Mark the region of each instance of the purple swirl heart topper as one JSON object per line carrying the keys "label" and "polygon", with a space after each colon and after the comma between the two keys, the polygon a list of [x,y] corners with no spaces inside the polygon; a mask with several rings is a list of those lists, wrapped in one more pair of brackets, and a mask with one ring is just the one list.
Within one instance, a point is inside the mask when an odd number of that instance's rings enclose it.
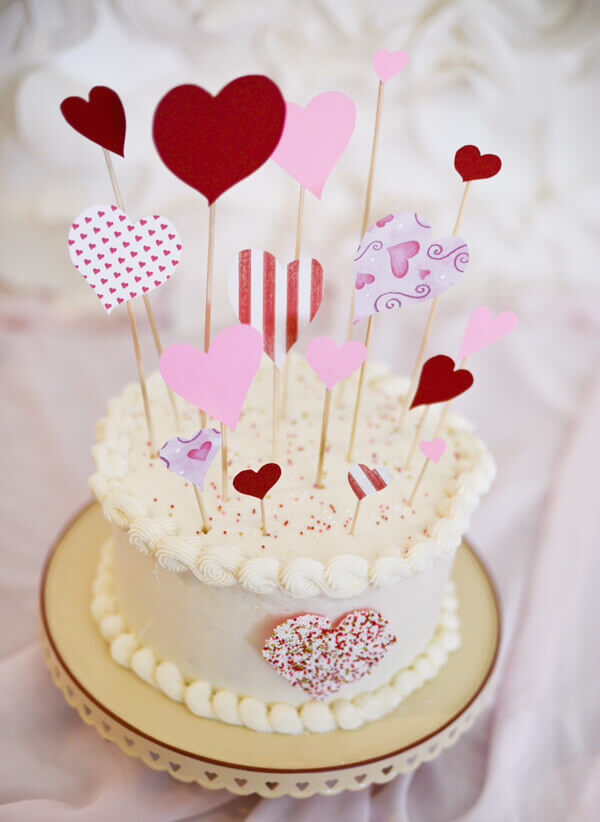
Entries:
{"label": "purple swirl heart topper", "polygon": [[369,228],[362,239],[354,261],[354,277],[355,299],[354,318],[355,322],[380,311],[401,307],[408,302],[421,302],[439,295],[456,283],[468,264],[469,256],[467,244],[457,236],[432,239],[431,228],[424,219],[414,212],[402,212],[388,215]]}
{"label": "purple swirl heart topper", "polygon": [[165,442],[160,449],[159,455],[161,460],[165,463],[167,468],[190,482],[201,490],[203,490],[204,481],[209,468],[221,447],[221,434],[217,429],[211,428],[202,429],[190,439],[176,437]]}

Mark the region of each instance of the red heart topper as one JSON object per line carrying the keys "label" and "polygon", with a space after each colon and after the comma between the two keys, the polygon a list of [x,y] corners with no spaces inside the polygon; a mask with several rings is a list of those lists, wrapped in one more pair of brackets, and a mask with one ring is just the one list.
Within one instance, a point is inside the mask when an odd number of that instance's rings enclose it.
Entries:
{"label": "red heart topper", "polygon": [[68,97],[63,100],[60,107],[63,116],[69,125],[82,135],[111,152],[124,156],[124,147],[126,128],[126,121],[125,110],[118,94],[107,86],[94,86],[89,93],[89,101],[77,96]]}
{"label": "red heart topper", "polygon": [[411,404],[410,408],[447,401],[463,393],[473,384],[474,378],[470,371],[466,369],[454,370],[455,366],[454,360],[450,357],[445,355],[436,355],[425,362],[422,368],[417,391]]}
{"label": "red heart topper", "polygon": [[500,157],[494,154],[481,154],[477,146],[473,145],[465,145],[456,152],[454,162],[455,168],[465,182],[477,179],[481,179],[490,178],[498,174],[501,168],[501,161]]}
{"label": "red heart topper", "polygon": [[280,466],[276,463],[267,463],[257,471],[249,469],[240,472],[233,478],[233,486],[239,493],[257,498],[262,500],[266,495],[279,480],[282,472]]}
{"label": "red heart topper", "polygon": [[277,146],[282,133],[285,119],[285,102],[278,87],[267,77],[260,75],[249,75],[235,79],[214,96],[199,86],[188,84],[174,87],[161,99],[154,114],[153,135],[157,150],[164,164],[181,180],[204,195],[210,205],[224,192],[259,168],[271,155]]}

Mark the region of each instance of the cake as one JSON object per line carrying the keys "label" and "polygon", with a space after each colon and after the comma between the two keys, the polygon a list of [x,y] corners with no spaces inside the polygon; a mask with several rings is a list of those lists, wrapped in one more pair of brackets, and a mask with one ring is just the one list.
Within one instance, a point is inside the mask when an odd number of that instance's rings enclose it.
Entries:
{"label": "cake", "polygon": [[[151,455],[139,384],[131,384],[109,404],[107,416],[99,422],[93,456],[97,467],[89,485],[113,531],[103,547],[91,596],[91,610],[114,661],[196,715],[262,732],[294,733],[353,730],[390,712],[411,692],[437,675],[460,642],[459,603],[450,578],[455,555],[482,494],[487,491],[495,471],[493,459],[465,419],[450,412],[440,432],[448,444],[443,459],[429,467],[411,507],[406,503],[424,460],[419,452],[407,471],[406,459],[419,416],[411,411],[400,433],[397,426],[408,383],[369,361],[354,454],[363,464],[386,467],[393,479],[384,489],[364,498],[354,535],[349,532],[357,500],[349,484],[346,454],[355,392],[347,385],[333,396],[323,488],[315,487],[324,387],[302,356],[290,355],[292,376],[286,417],[281,421],[279,459],[283,476],[266,498],[268,535],[261,532],[258,500],[236,493],[230,479],[241,470],[260,466],[272,452],[271,430],[272,362],[265,357],[250,389],[237,428],[229,434],[229,500],[222,500],[219,459],[209,467],[203,493],[212,528],[204,534],[193,487]],[[165,384],[158,373],[146,380],[158,440],[192,437],[199,429],[198,409],[177,397],[181,427],[177,431]],[[431,406],[424,437],[433,432],[439,419],[440,406]]]}

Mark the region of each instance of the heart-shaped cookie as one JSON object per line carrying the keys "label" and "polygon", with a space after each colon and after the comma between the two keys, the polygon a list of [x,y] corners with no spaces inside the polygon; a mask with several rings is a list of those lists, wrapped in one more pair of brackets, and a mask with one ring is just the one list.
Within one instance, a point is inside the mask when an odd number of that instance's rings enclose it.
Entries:
{"label": "heart-shaped cookie", "polygon": [[169,470],[177,474],[202,490],[207,472],[211,464],[218,453],[221,446],[221,434],[216,428],[201,429],[191,440],[178,437],[168,440],[160,449],[159,456]]}
{"label": "heart-shaped cookie", "polygon": [[287,353],[296,342],[300,333],[314,318],[321,304],[323,287],[323,270],[321,264],[316,260],[304,255],[288,264],[285,273],[272,253],[258,249],[246,249],[238,253],[236,264],[231,271],[229,279],[229,296],[232,307],[241,322],[252,326],[262,333],[265,353],[280,367]]}
{"label": "heart-shaped cookie", "polygon": [[318,614],[305,614],[288,619],[277,625],[264,644],[262,657],[274,667],[276,671],[293,685],[301,688],[315,699],[321,699],[337,691],[342,687],[367,675],[381,660],[397,639],[388,629],[389,623],[376,610],[362,609],[350,612],[334,626],[329,618]]}
{"label": "heart-shaped cookie", "polygon": [[279,480],[282,472],[280,466],[276,463],[267,463],[257,471],[249,469],[240,472],[233,478],[233,486],[239,493],[257,498],[262,500],[266,495]]}
{"label": "heart-shaped cookie", "polygon": [[407,302],[420,302],[439,295],[456,283],[468,264],[469,256],[467,245],[457,236],[448,237],[434,240],[431,236],[431,228],[417,213],[403,212],[385,216],[376,222],[364,235],[354,260],[355,307],[354,322],[377,312],[401,307]]}
{"label": "heart-shaped cookie", "polygon": [[215,336],[207,353],[189,344],[177,344],[167,347],[160,356],[159,369],[165,381],[178,395],[222,422],[231,429],[235,429],[249,388],[259,367],[262,353],[262,337],[255,329],[247,325],[236,325],[224,329]]}
{"label": "heart-shaped cookie", "polygon": [[500,157],[494,154],[481,154],[479,148],[474,145],[465,145],[456,152],[454,162],[455,168],[465,182],[477,179],[484,179],[492,177],[499,173],[501,169],[501,161]]}
{"label": "heart-shaped cookie", "polygon": [[107,86],[96,86],[89,91],[89,101],[77,96],[72,96],[64,99],[60,106],[61,112],[69,125],[79,133],[111,152],[124,156],[124,145],[126,130],[126,118],[123,105],[118,94]]}
{"label": "heart-shaped cookie", "polygon": [[271,156],[281,137],[285,118],[285,102],[277,86],[267,77],[260,75],[250,75],[237,78],[228,84],[215,97],[199,86],[188,84],[174,87],[161,99],[154,114],[153,129],[154,142],[161,159],[174,175],[204,195],[210,205],[225,191],[258,169]]}
{"label": "heart-shaped cookie", "polygon": [[411,409],[421,405],[427,405],[450,400],[463,393],[470,388],[474,380],[473,375],[466,369],[455,370],[455,364],[453,359],[445,355],[436,355],[425,362],[422,368],[416,393],[410,407]]}
{"label": "heart-shaped cookie", "polygon": [[68,247],[71,261],[91,287],[108,314],[121,303],[150,292],[168,280],[179,264],[182,247],[176,228],[169,220],[159,215],[147,216],[134,223],[127,214],[111,203],[91,207],[80,213],[71,226],[68,237]]}
{"label": "heart-shaped cookie", "polygon": [[308,344],[306,350],[306,357],[307,361],[328,389],[332,390],[335,385],[358,369],[367,356],[367,349],[365,345],[357,341],[348,341],[339,347],[331,337],[321,336],[312,339]]}

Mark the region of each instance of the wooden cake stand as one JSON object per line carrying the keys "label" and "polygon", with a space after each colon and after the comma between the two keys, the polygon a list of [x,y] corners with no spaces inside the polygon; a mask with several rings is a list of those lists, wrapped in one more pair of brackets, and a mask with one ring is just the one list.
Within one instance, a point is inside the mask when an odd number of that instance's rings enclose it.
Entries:
{"label": "wooden cake stand", "polygon": [[264,797],[330,795],[346,790],[359,790],[373,783],[384,783],[436,757],[470,727],[487,702],[500,639],[500,613],[494,586],[479,557],[466,543],[458,549],[453,575],[459,599],[462,646],[452,654],[438,676],[413,693],[390,714],[359,729],[293,736],[261,733],[192,715],[184,705],[176,703],[113,661],[90,613],[91,587],[101,545],[111,530],[96,502],[83,509],[66,528],[50,552],[42,575],[40,594],[41,640],[46,663],[57,686],[86,723],[94,726],[101,736],[117,744],[126,754],[140,758],[148,767],[169,772],[176,779],[238,794],[257,793]]}

